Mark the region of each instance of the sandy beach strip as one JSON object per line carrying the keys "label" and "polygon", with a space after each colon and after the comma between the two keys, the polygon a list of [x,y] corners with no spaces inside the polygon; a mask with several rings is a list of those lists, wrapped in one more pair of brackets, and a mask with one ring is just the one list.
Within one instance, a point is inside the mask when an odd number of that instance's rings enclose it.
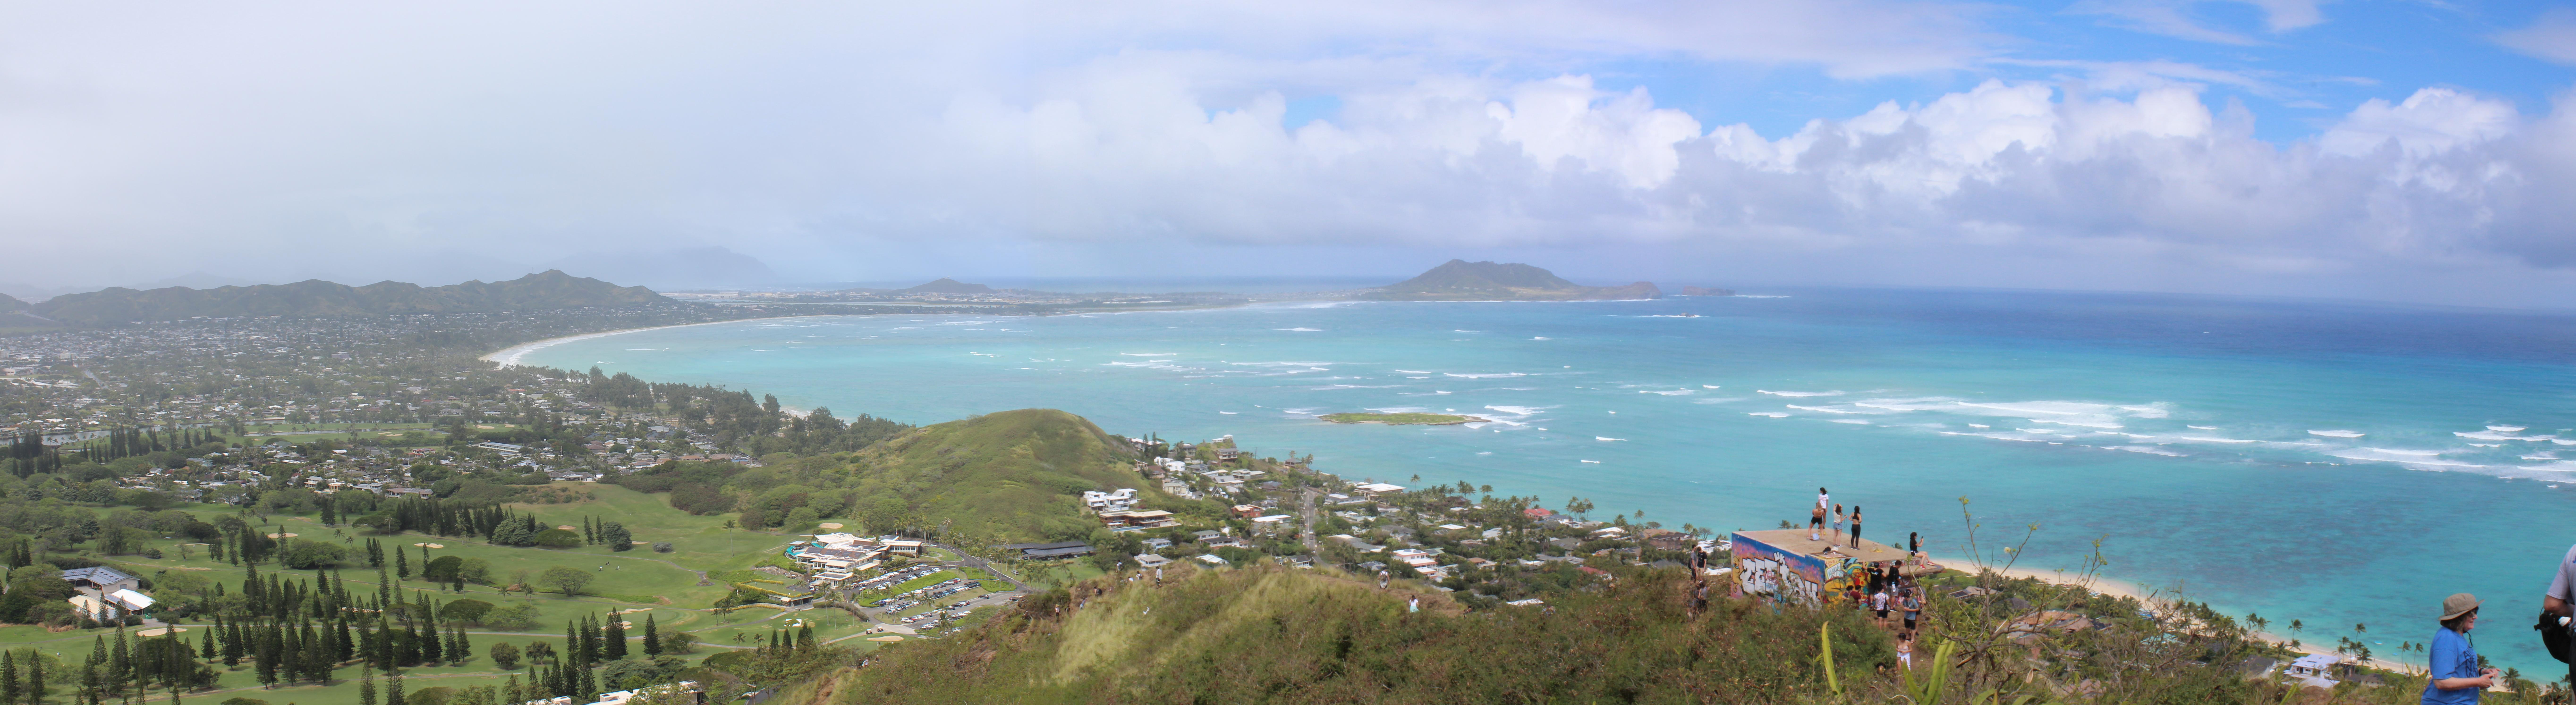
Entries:
{"label": "sandy beach strip", "polygon": [[483,356],[479,359],[496,363],[502,366],[515,366],[525,354],[540,349],[568,342],[606,337],[642,331],[735,323],[748,321],[814,317],[823,317],[814,315],[798,315],[739,319],[698,323],[644,327],[566,336],[517,344]]}
{"label": "sandy beach strip", "polygon": [[[2095,576],[2088,579],[2067,570],[2047,570],[2018,567],[2005,568],[1997,567],[1996,572],[2008,578],[2031,578],[2046,583],[2071,586],[2109,595],[2133,598],[2148,606],[2155,603],[2150,597],[2165,600],[2185,599],[2186,595],[2180,588],[2152,590],[2135,583]],[[2305,654],[2335,654],[2330,644],[2322,645],[2301,640],[2299,647],[2290,647],[2292,638],[2273,633],[2248,629],[2248,637]],[[2370,660],[2372,668],[2417,675],[2424,672],[2425,664],[2392,661],[2375,654]],[[1953,569],[1973,573],[1983,565],[1964,559],[1949,560],[1927,552],[1927,557],[1934,563]]]}

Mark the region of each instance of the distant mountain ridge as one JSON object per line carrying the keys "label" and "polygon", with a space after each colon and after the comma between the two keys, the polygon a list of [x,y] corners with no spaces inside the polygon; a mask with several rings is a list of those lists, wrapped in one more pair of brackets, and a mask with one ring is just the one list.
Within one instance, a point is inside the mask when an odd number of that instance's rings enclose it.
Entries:
{"label": "distant mountain ridge", "polygon": [[33,313],[65,324],[96,325],[145,320],[170,320],[194,317],[259,316],[332,317],[427,313],[448,313],[628,306],[672,301],[642,286],[624,287],[591,278],[573,277],[559,270],[552,270],[502,282],[474,281],[434,287],[389,281],[356,287],[316,279],[282,285],[228,286],[209,289],[174,287],[146,291],[117,287],[94,292],[61,295],[33,306]]}
{"label": "distant mountain ridge", "polygon": [[1439,301],[1517,300],[1534,301],[1654,299],[1662,297],[1662,292],[1652,283],[1642,281],[1619,287],[1597,287],[1578,285],[1558,277],[1545,269],[1521,263],[1470,262],[1454,259],[1409,280],[1364,291],[1359,298],[1384,300]]}
{"label": "distant mountain ridge", "polygon": [[960,282],[951,278],[943,277],[930,282],[896,291],[900,293],[978,294],[983,293],[991,293],[996,291],[987,285]]}

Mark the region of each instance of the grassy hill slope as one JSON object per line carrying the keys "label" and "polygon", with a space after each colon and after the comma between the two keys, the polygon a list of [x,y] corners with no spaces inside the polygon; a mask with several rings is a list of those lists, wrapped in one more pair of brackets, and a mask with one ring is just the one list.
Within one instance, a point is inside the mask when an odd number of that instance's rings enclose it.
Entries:
{"label": "grassy hill slope", "polygon": [[[1820,671],[1813,666],[1819,622],[1834,622],[1835,652],[1843,668],[1865,671],[1893,664],[1892,644],[1848,611],[1775,610],[1750,603],[1722,603],[1709,614],[1693,617],[1685,610],[1676,576],[1638,573],[1593,593],[1563,596],[1552,612],[1535,607],[1466,613],[1440,593],[1380,590],[1374,583],[1326,571],[1257,568],[1202,571],[1176,568],[1163,585],[1104,578],[1031,600],[978,628],[939,641],[914,641],[883,649],[868,667],[845,673],[836,696],[838,703],[1065,702],[1599,702],[1654,701],[1801,702],[1821,694]],[[1420,612],[1407,611],[1410,598],[1421,599]]]}
{"label": "grassy hill slope", "polygon": [[1387,300],[1594,300],[1659,298],[1661,293],[1652,283],[1638,282],[1620,287],[1593,287],[1578,285],[1558,277],[1545,269],[1520,263],[1470,262],[1454,259],[1409,280],[1370,290],[1362,297]]}
{"label": "grassy hill slope", "polygon": [[861,505],[857,512],[879,511],[883,498],[896,497],[906,511],[927,526],[944,526],[947,532],[999,540],[1083,537],[1101,525],[1079,502],[1079,491],[1136,488],[1145,494],[1159,496],[1146,479],[1131,468],[1135,458],[1126,442],[1078,416],[1054,409],[1025,409],[990,414],[921,428],[857,452],[851,459],[863,495],[881,498]]}

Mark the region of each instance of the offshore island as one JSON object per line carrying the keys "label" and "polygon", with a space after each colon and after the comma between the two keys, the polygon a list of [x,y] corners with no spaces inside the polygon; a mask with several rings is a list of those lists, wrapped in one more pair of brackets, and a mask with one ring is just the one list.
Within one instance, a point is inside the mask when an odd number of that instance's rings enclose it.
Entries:
{"label": "offshore island", "polygon": [[1471,423],[1487,423],[1491,420],[1478,417],[1461,415],[1411,412],[1399,413],[1363,413],[1353,412],[1328,414],[1317,417],[1323,420],[1335,423],[1351,424],[1360,423],[1379,423],[1393,425],[1453,425]]}

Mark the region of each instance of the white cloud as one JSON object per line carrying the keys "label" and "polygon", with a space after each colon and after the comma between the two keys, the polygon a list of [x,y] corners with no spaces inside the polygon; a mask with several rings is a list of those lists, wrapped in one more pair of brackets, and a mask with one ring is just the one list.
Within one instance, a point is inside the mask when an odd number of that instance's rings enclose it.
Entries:
{"label": "white cloud", "polygon": [[[2069,13],[2106,16],[2115,25],[2134,30],[2202,42],[2242,45],[2258,44],[2259,40],[2241,33],[2218,28],[2194,13],[2201,5],[2222,4],[2211,0],[2080,0],[2066,8]],[[2325,21],[2319,6],[2325,0],[2241,0],[2242,4],[2251,5],[2264,12],[2266,30],[2277,34],[2316,25]]]}
{"label": "white cloud", "polygon": [[[308,7],[310,22],[179,6],[150,22],[38,7],[0,32],[0,221],[24,256],[78,266],[187,268],[291,259],[394,276],[425,253],[460,252],[533,263],[605,248],[722,244],[804,272],[999,263],[1043,270],[1071,261],[1152,262],[1167,248],[1308,248],[1344,265],[1371,248],[1424,251],[1520,248],[1656,254],[1623,260],[1638,267],[1763,260],[1785,278],[1865,271],[1919,284],[2052,285],[2279,276],[2439,263],[2489,273],[2576,265],[2576,231],[2576,106],[2527,119],[2502,101],[2440,87],[2357,107],[2316,139],[2280,145],[2256,139],[2243,109],[2203,102],[2202,85],[2260,86],[2264,79],[2172,62],[2068,64],[2085,77],[2052,84],[1991,81],[1933,99],[1817,118],[1790,135],[1699,121],[1581,65],[1594,58],[1692,56],[1863,76],[1938,70],[1986,55],[1958,12],[1927,4],[1736,3],[1650,13],[1597,4],[1502,3],[1488,14],[1437,2],[1320,4],[1173,2],[1080,11],[1033,5],[812,6],[745,14],[681,6]],[[1329,118],[1282,125],[1298,98],[1338,98]],[[1273,272],[1265,259],[1228,265]]]}
{"label": "white cloud", "polygon": [[2491,37],[2499,44],[2532,56],[2563,64],[2576,65],[2576,9],[2560,7],[2544,11],[2531,26],[2500,33]]}
{"label": "white cloud", "polygon": [[2497,139],[2513,132],[2522,118],[2508,101],[2481,98],[2449,88],[2426,88],[2418,91],[2399,104],[2392,105],[2383,99],[2370,99],[2322,135],[2318,142],[2327,152],[2347,156],[2365,156],[2391,143],[2409,156],[2419,158]]}
{"label": "white cloud", "polygon": [[1652,108],[1653,100],[1642,87],[1614,97],[1594,90],[1590,77],[1570,76],[1515,86],[1508,100],[1487,103],[1487,114],[1498,123],[1497,137],[1515,143],[1540,164],[1549,164],[1572,157],[1591,169],[1615,172],[1631,188],[1651,188],[1669,182],[1680,163],[1673,144],[1700,136],[1699,122],[1676,110]]}

